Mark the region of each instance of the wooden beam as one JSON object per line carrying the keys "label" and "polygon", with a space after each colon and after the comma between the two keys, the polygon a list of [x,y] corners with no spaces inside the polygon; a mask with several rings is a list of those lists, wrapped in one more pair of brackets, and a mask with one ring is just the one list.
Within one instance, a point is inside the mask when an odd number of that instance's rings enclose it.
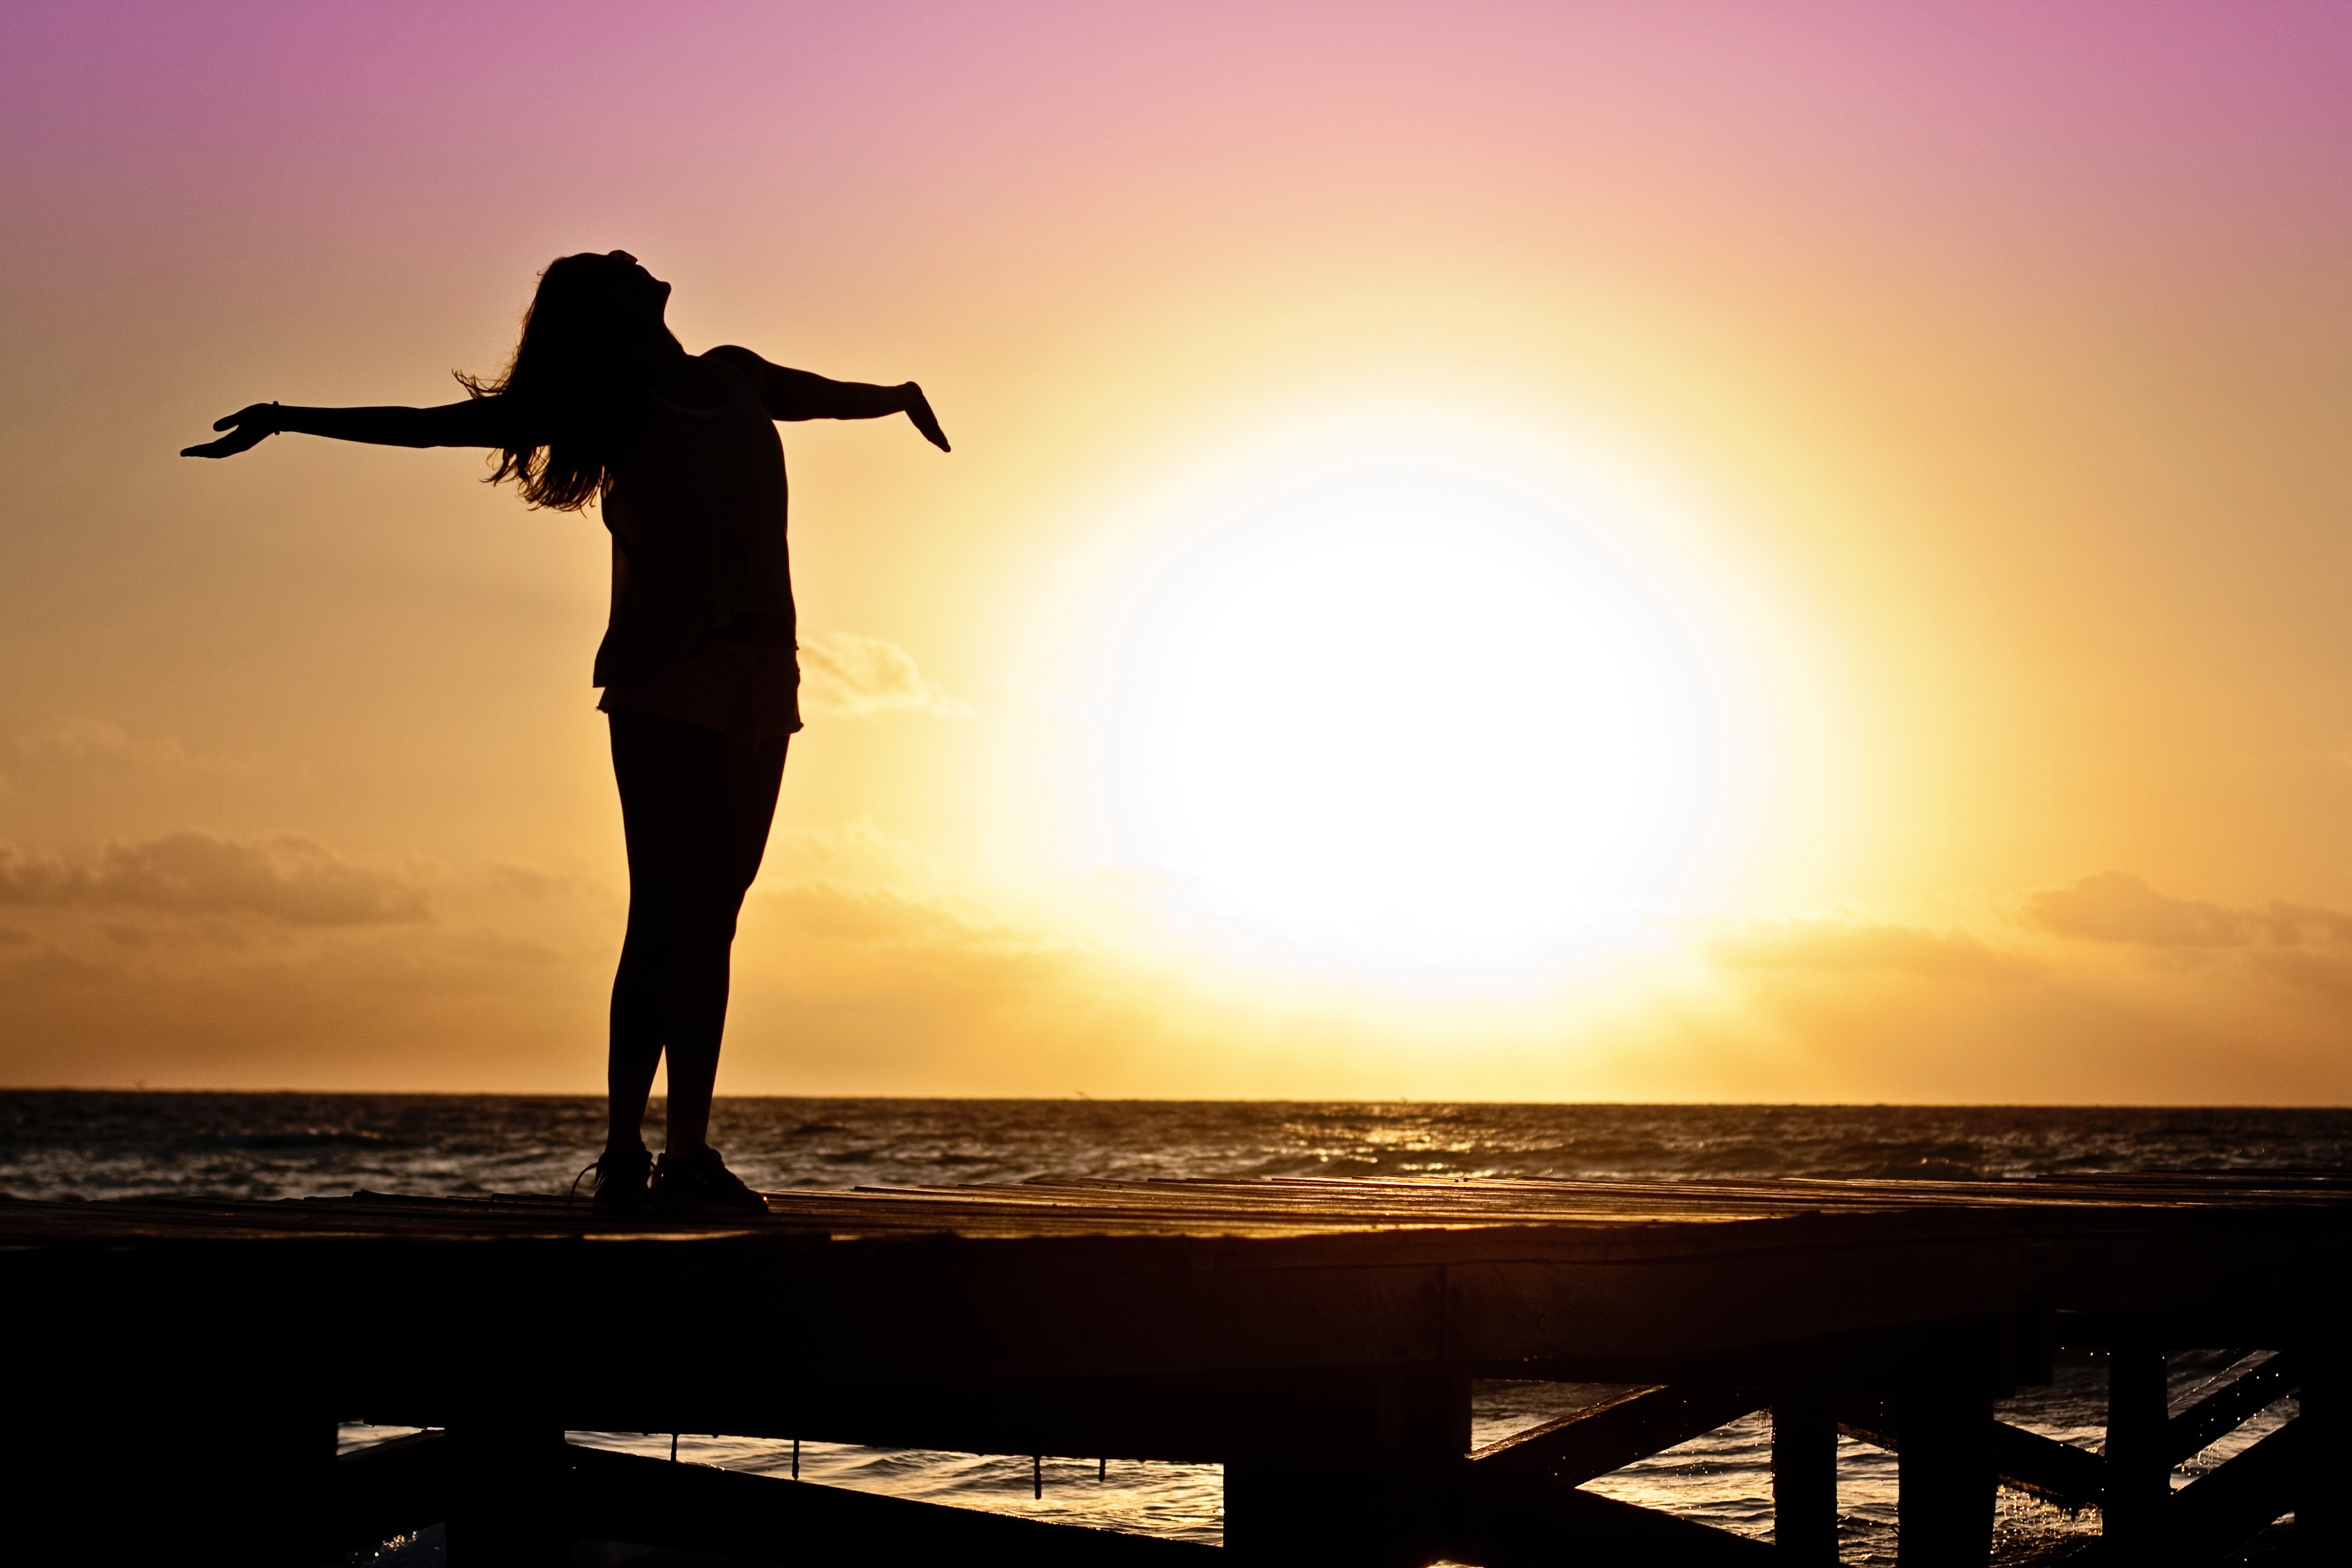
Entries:
{"label": "wooden beam", "polygon": [[2263,1363],[2169,1418],[2166,1426],[2162,1457],[2168,1468],[2178,1466],[2270,1405],[2294,1392],[2305,1374],[2303,1359],[2292,1354],[2278,1354]]}
{"label": "wooden beam", "polygon": [[[1356,1368],[1293,1370],[1155,1377],[959,1382],[942,1384],[847,1389],[764,1382],[754,1365],[732,1384],[685,1391],[644,1389],[618,1400],[559,1388],[547,1396],[570,1430],[719,1432],[731,1436],[1026,1457],[1036,1453],[1194,1463],[1382,1464],[1399,1426],[1425,1426],[1424,1410],[1442,1406],[1453,1426],[1444,1457],[1455,1458],[1469,1447],[1468,1375],[1458,1364],[1421,1363]],[[372,1403],[367,1415],[383,1425],[425,1426],[449,1421],[446,1401],[385,1399]]]}
{"label": "wooden beam", "polygon": [[1837,1426],[1832,1401],[1819,1394],[1790,1394],[1776,1398],[1772,1405],[1772,1472],[1775,1545],[1785,1563],[1833,1568],[1838,1560]]}
{"label": "wooden beam", "polygon": [[[2101,1506],[2105,1481],[2105,1461],[2102,1456],[2007,1423],[1995,1421],[1990,1440],[1997,1483],[2074,1510]],[[1899,1454],[1902,1445],[1894,1406],[1886,1402],[1855,1395],[1837,1402],[1839,1430],[1849,1436]]]}
{"label": "wooden beam", "polygon": [[1758,1541],[1579,1489],[1581,1483],[1700,1436],[1763,1407],[1769,1395],[1757,1389],[1681,1386],[1641,1387],[1475,1451],[1460,1469],[1463,1535],[1447,1554],[1496,1568],[1534,1568],[1614,1560],[1666,1565],[1762,1563],[1777,1557],[1773,1549]]}
{"label": "wooden beam", "polygon": [[1468,1468],[1474,1484],[1491,1489],[1556,1490],[1573,1487],[1717,1428],[1765,1406],[1769,1397],[1763,1390],[1662,1385],[1633,1390],[1474,1451]]}
{"label": "wooden beam", "polygon": [[2102,1506],[2107,1472],[2105,1457],[2011,1424],[1995,1421],[1992,1426],[1992,1458],[1998,1483],[2074,1510]]}
{"label": "wooden beam", "polygon": [[1488,1568],[1595,1568],[1595,1564],[1640,1563],[1644,1568],[1765,1568],[1788,1561],[1768,1543],[1667,1513],[1570,1489],[1541,1499],[1488,1498],[1465,1510],[1463,1533],[1448,1555]]}
{"label": "wooden beam", "polygon": [[833,1568],[843,1563],[1016,1562],[1042,1568],[1169,1568],[1213,1563],[1220,1552],[1206,1545],[1029,1520],[716,1468],[571,1447],[566,1523],[581,1536],[722,1555],[760,1563]]}
{"label": "wooden beam", "polygon": [[1449,1465],[1368,1469],[1315,1468],[1293,1465],[1229,1464],[1223,1468],[1223,1545],[1228,1562],[1303,1568],[1415,1568],[1446,1554],[1451,1533],[1448,1503]]}
{"label": "wooden beam", "polygon": [[[2312,1430],[2300,1418],[2286,1424],[2174,1495],[2160,1513],[2160,1534],[2146,1557],[2159,1562],[2195,1563],[2209,1559],[2239,1543],[2296,1506],[2310,1456]],[[2343,1561],[2314,1552],[2302,1542],[2300,1561],[2317,1563]],[[2340,1489],[2343,1478],[2330,1475],[2321,1484]]]}
{"label": "wooden beam", "polygon": [[371,1445],[339,1457],[322,1521],[322,1538],[335,1551],[357,1551],[445,1521],[449,1517],[452,1496],[450,1446],[441,1431],[425,1431]]}

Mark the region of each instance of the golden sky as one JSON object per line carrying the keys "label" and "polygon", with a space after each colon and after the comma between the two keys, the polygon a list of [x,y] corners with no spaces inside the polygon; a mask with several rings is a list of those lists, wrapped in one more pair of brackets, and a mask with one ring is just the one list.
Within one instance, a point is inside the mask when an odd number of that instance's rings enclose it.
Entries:
{"label": "golden sky", "polygon": [[279,438],[220,465],[173,455],[247,401],[437,403],[502,362],[537,269],[560,252],[625,247],[673,284],[677,331],[845,379],[922,381],[957,447],[939,456],[899,423],[786,426],[808,699],[765,871],[747,907],[722,1092],[2333,1103],[2352,1096],[2352,630],[2347,416],[2352,410],[2352,21],[2335,5],[1667,4],[1287,5],[20,7],[5,58],[0,397],[0,1081],[20,1084],[590,1090],[602,1084],[602,1010],[625,893],[616,813],[587,669],[605,609],[604,531],[478,484],[480,458]]}

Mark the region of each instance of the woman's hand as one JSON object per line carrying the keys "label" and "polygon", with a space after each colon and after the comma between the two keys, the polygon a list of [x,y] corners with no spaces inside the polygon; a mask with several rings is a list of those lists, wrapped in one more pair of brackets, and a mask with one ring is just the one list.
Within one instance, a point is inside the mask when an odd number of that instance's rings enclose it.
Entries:
{"label": "woman's hand", "polygon": [[908,382],[900,389],[906,399],[905,412],[921,435],[943,452],[951,451],[950,447],[923,392],[918,384]]}
{"label": "woman's hand", "polygon": [[180,456],[221,458],[246,451],[279,429],[276,404],[256,404],[215,422],[213,429],[232,432],[221,439],[183,449]]}

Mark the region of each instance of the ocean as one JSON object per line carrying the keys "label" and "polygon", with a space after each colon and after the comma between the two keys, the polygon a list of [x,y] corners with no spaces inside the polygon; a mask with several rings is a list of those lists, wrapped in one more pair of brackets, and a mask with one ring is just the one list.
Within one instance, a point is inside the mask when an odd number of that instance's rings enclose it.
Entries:
{"label": "ocean", "polygon": [[[1019,1181],[1038,1177],[1431,1176],[1988,1178],[2093,1172],[2352,1166],[2352,1110],[1833,1107],[776,1099],[721,1100],[711,1136],[747,1181],[767,1189]],[[175,1194],[277,1198],[378,1191],[447,1195],[565,1190],[602,1143],[602,1100],[587,1097],[0,1090],[0,1193],[26,1198],[106,1199]],[[806,1444],[798,1456],[803,1479],[964,1506],[1213,1542],[1221,1539],[1218,1468],[1047,1458],[1042,1498],[1033,1498],[1030,1459]],[[1591,1483],[1591,1489],[1769,1539],[1769,1424],[1758,1415]],[[1841,1438],[1842,1556],[1850,1564],[1893,1563],[1896,1467],[1891,1455]],[[2055,1384],[2007,1401],[2002,1418],[2063,1440],[2097,1447],[2103,1432],[2105,1372],[2095,1356],[2063,1358]],[[1615,1391],[1605,1386],[1496,1381],[1476,1385],[1474,1436],[1487,1442]],[[790,1471],[791,1445],[690,1434],[581,1433],[582,1442],[769,1473]],[[2004,1490],[2000,1505],[1997,1562],[2034,1562],[2096,1531],[2097,1521]],[[2176,1486],[2238,1452],[2294,1413],[2290,1399],[2181,1468]],[[437,1530],[376,1553],[379,1568],[430,1568],[440,1557]],[[2217,1370],[2213,1354],[2174,1355],[2176,1392]],[[343,1440],[353,1447],[405,1430],[351,1426]],[[166,1445],[127,1433],[126,1451],[162,1452]]]}

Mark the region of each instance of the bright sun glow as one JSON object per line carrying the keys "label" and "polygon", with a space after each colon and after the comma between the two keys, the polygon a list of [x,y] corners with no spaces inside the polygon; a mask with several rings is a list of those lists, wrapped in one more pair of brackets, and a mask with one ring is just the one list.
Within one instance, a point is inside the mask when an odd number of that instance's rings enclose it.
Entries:
{"label": "bright sun glow", "polygon": [[1725,761],[1717,706],[1683,627],[1609,543],[1636,520],[1606,515],[1606,495],[1548,499],[1465,476],[1457,465],[1377,460],[1352,459],[1269,486],[1158,570],[1122,632],[1105,775],[1126,853],[1170,876],[1199,912],[1317,952],[1412,970],[1512,967],[1584,944],[1665,897],[1707,834]]}

